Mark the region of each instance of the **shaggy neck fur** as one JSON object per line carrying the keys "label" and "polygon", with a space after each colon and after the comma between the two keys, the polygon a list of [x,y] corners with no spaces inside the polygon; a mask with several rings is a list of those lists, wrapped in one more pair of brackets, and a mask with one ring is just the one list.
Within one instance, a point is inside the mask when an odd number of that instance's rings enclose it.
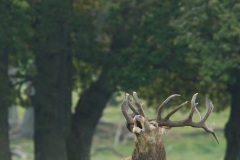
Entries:
{"label": "shaggy neck fur", "polygon": [[135,139],[135,147],[132,156],[132,160],[166,160],[166,155],[163,143],[162,142],[160,133],[159,129],[155,129],[157,130],[149,132],[144,132],[140,134],[136,134]]}

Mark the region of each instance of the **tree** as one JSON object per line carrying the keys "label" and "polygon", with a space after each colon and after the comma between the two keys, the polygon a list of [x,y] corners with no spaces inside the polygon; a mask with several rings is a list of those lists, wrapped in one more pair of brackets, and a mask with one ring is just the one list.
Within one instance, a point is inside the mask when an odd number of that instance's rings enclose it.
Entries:
{"label": "tree", "polygon": [[[10,105],[10,101],[11,89],[9,80],[8,75],[8,70],[9,56],[7,49],[4,45],[5,44],[3,40],[5,37],[6,39],[8,35],[4,34],[5,29],[5,26],[1,22],[0,29],[0,34],[2,38],[0,45],[1,50],[0,55],[0,91],[1,89],[0,95],[1,99],[0,104],[0,115],[1,113],[0,120],[0,127],[1,125],[0,132],[0,142],[1,140],[0,149],[0,158],[2,159],[11,160],[11,155],[10,150],[8,130],[9,129],[8,118],[8,108]],[[11,2],[4,1],[2,5],[0,6],[6,7],[12,4],[11,3]],[[0,10],[1,14],[0,15],[5,15],[6,9],[5,10],[4,9],[4,8]],[[9,23],[9,17],[4,17],[4,16],[0,18],[6,18],[2,20],[4,20]],[[9,41],[8,44],[10,43]]]}
{"label": "tree", "polygon": [[28,18],[24,16],[25,14],[26,8],[22,2],[9,0],[2,0],[0,8],[0,17],[1,21],[0,26],[0,82],[0,91],[1,89],[0,96],[1,97],[0,104],[0,139],[1,143],[0,144],[0,159],[9,160],[11,159],[11,155],[9,143],[9,135],[8,112],[8,107],[14,103],[15,103],[16,95],[14,92],[14,86],[15,84],[11,84],[10,77],[8,73],[10,66],[14,66],[19,65],[24,61],[19,57],[26,56],[25,52],[26,46],[26,40],[29,34],[25,32],[29,29],[28,26]]}
{"label": "tree", "polygon": [[35,160],[68,160],[67,145],[67,140],[70,134],[71,95],[72,88],[71,67],[71,63],[70,32],[70,21],[69,17],[71,16],[71,1],[64,0],[60,1],[51,0],[49,1],[31,1],[29,10],[30,9],[32,17],[33,37],[31,43],[31,49],[35,57],[36,75],[33,80],[33,85],[36,92],[32,99],[33,106],[35,107],[35,133],[34,137],[35,151]]}
{"label": "tree", "polygon": [[8,128],[9,130],[8,119],[8,108],[10,105],[9,101],[10,93],[9,93],[11,90],[10,83],[8,77],[8,55],[5,53],[0,53],[0,81],[1,87],[0,85],[1,90],[0,95],[1,99],[0,106],[0,114],[1,112],[0,120],[0,124],[1,128],[0,133],[0,138],[1,142],[0,147],[0,158],[3,159],[10,160],[11,158],[9,141]]}
{"label": "tree", "polygon": [[[203,0],[193,1],[183,0],[180,4],[179,8],[182,13],[172,24],[178,29],[179,35],[176,39],[176,44],[183,44],[188,46],[189,59],[192,59],[191,63],[199,66],[199,70],[198,75],[201,79],[202,83],[206,83],[217,84],[216,90],[212,90],[212,92],[222,92],[218,89],[223,85],[225,89],[224,91],[229,93],[231,97],[231,107],[230,116],[225,129],[225,134],[227,141],[227,146],[225,160],[240,160],[240,142],[239,138],[240,134],[240,128],[238,124],[240,120],[240,106],[239,96],[240,88],[240,54],[239,41],[240,43],[239,35],[240,33],[238,27],[240,24],[238,11],[240,4],[239,2],[231,1],[201,1]],[[228,95],[224,94],[225,98]]]}

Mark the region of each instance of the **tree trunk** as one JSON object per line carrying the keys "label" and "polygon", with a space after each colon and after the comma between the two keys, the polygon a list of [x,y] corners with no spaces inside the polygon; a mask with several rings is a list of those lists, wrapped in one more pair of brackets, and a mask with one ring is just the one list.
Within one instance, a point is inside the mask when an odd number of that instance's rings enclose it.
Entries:
{"label": "tree trunk", "polygon": [[8,78],[8,59],[7,54],[1,53],[0,54],[0,159],[3,160],[11,160],[10,148],[9,143],[9,136],[8,131],[9,133],[8,114],[8,107],[10,106],[9,99],[11,95],[10,94],[11,90],[10,86],[10,82]]}
{"label": "tree trunk", "polygon": [[69,0],[62,0],[60,1],[54,0],[48,1],[30,1],[31,9],[35,21],[32,24],[34,33],[31,46],[36,57],[36,66],[37,74],[33,82],[33,86],[36,92],[32,98],[33,106],[35,111],[34,128],[35,160],[67,160],[67,139],[70,133],[71,100],[72,83],[71,70],[71,63],[70,32],[71,3]]}
{"label": "tree trunk", "polygon": [[240,129],[239,125],[240,119],[240,81],[238,80],[235,84],[235,85],[230,86],[229,89],[231,96],[231,107],[230,116],[225,128],[225,136],[227,140],[227,145],[225,157],[225,160],[240,160]]}
{"label": "tree trunk", "polygon": [[88,89],[82,94],[80,99],[78,102],[75,112],[72,116],[72,129],[71,138],[69,142],[69,160],[89,160],[90,158],[91,145],[95,129],[98,122],[102,115],[102,113],[105,107],[113,92],[107,88],[107,81],[106,77],[102,74],[96,82],[92,83]]}
{"label": "tree trunk", "polygon": [[34,136],[35,148],[35,160],[67,160],[66,144],[66,140],[69,134],[70,128],[71,101],[71,57],[69,53],[61,53],[53,55],[44,54],[38,55],[36,59],[37,61],[37,68],[38,74],[34,82],[34,86],[36,90],[36,94],[33,98],[33,105],[35,108],[35,132]]}

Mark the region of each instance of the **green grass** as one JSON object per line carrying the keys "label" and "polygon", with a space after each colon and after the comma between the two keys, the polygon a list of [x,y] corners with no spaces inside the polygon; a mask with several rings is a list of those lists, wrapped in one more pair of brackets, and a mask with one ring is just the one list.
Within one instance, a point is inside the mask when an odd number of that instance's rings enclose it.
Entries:
{"label": "green grass", "polygon": [[16,149],[21,151],[26,156],[23,158],[17,156],[13,156],[13,160],[32,160],[34,159],[33,154],[33,141],[29,139],[18,139],[16,140],[11,140],[11,148],[16,148]]}
{"label": "green grass", "polygon": [[[219,160],[223,159],[224,155],[225,147],[225,140],[223,139],[223,135],[221,132],[217,132],[218,135],[220,140],[220,144],[217,144],[213,138],[211,136],[203,134],[204,135],[191,136],[187,137],[185,136],[181,137],[167,136],[164,137],[164,142],[167,154],[167,159],[170,160],[186,160],[190,159],[197,160]],[[105,151],[98,152],[96,155],[92,156],[92,160],[118,160],[122,158],[118,156],[117,156],[110,151],[109,150],[105,150]],[[130,142],[126,144],[121,144],[117,146],[112,147],[119,152],[125,156],[122,157],[131,155],[133,148],[134,143]],[[111,142],[95,141],[94,147],[98,147],[106,145],[111,146]]]}
{"label": "green grass", "polygon": [[[208,122],[209,126],[212,121],[216,123],[217,132],[216,133],[219,138],[220,144],[217,143],[211,134],[205,133],[202,129],[198,129],[189,127],[179,128],[174,128],[170,130],[167,134],[163,136],[163,139],[167,154],[167,160],[185,160],[189,159],[198,160],[219,160],[223,159],[225,150],[226,142],[223,135],[223,128],[227,120],[229,111],[226,110],[218,114],[214,113],[209,117]],[[95,135],[92,148],[92,153],[94,153],[91,158],[93,160],[118,160],[126,156],[130,156],[133,149],[134,144],[132,139],[126,143],[121,142],[118,146],[113,146],[114,140],[113,138],[98,137]],[[33,160],[33,145],[32,140],[20,139],[18,140],[12,140],[11,145],[13,147],[18,147],[27,154],[27,158],[25,160]],[[105,120],[112,121],[117,123],[125,121],[120,110],[120,107],[107,107],[103,113],[103,117]],[[101,148],[103,147],[112,148],[121,154],[123,156],[118,156],[108,149],[105,149],[95,153],[96,148]],[[173,119],[178,120],[185,118],[188,113],[178,113]],[[147,116],[152,117],[156,116],[155,110],[149,109],[145,110]],[[14,156],[13,160],[23,160]],[[78,150],[81,151],[81,149]]]}
{"label": "green grass", "polygon": [[166,136],[164,139],[164,143],[166,148],[167,156],[169,160],[183,160],[190,159],[189,156],[194,158],[190,158],[196,160],[218,160],[223,159],[224,155],[225,147],[225,140],[224,140],[222,131],[218,132],[217,133],[217,134],[220,140],[220,144],[217,144],[217,143],[211,135],[203,134],[195,136],[174,137]]}

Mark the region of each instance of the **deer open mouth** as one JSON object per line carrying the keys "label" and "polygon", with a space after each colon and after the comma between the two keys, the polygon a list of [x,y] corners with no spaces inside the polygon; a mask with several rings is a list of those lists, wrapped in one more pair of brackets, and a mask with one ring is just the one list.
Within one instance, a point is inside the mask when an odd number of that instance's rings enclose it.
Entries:
{"label": "deer open mouth", "polygon": [[133,129],[133,133],[138,134],[140,134],[144,129],[144,124],[143,126],[144,121],[143,123],[144,119],[145,118],[139,115],[136,115],[133,120],[134,125]]}
{"label": "deer open mouth", "polygon": [[143,128],[143,127],[139,120],[136,120],[135,123],[135,127],[137,127],[141,129]]}

